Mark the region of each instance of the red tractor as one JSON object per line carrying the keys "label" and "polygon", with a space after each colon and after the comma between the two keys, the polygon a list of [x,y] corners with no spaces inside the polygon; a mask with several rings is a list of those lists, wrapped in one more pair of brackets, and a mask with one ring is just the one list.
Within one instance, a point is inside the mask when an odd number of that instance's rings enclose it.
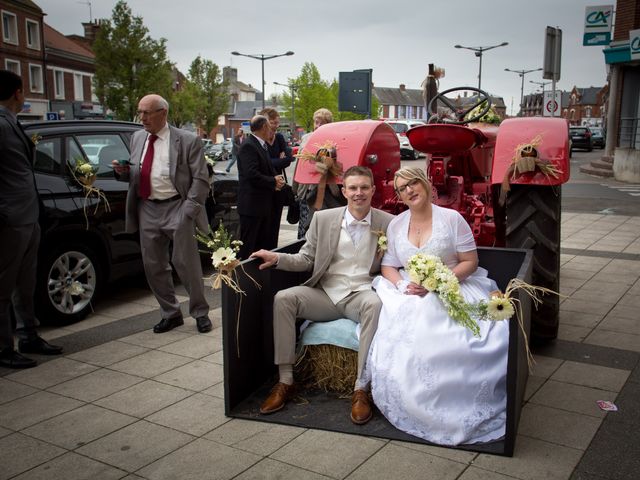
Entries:
{"label": "red tractor", "polygon": [[[429,101],[429,112],[437,112],[428,124],[410,129],[407,134],[413,148],[427,155],[426,168],[434,189],[434,203],[458,210],[470,224],[478,245],[487,246],[534,249],[533,284],[559,292],[561,187],[569,178],[569,150],[567,122],[563,119],[532,117],[507,119],[499,127],[476,122],[491,109],[491,98],[483,91],[470,87],[445,90]],[[335,146],[338,160],[345,168],[355,164],[371,166],[376,180],[375,206],[397,214],[402,208],[393,190],[393,175],[400,166],[398,141],[393,130],[382,122],[370,121],[352,121],[324,125],[314,132],[305,149],[312,152],[331,141]],[[557,295],[545,295],[543,302],[532,314],[532,337],[537,340],[556,339],[558,328],[559,302]],[[319,183],[319,178],[312,166],[300,164],[295,179],[303,183]],[[463,91],[474,91],[471,104],[461,107],[455,97],[449,96]]]}

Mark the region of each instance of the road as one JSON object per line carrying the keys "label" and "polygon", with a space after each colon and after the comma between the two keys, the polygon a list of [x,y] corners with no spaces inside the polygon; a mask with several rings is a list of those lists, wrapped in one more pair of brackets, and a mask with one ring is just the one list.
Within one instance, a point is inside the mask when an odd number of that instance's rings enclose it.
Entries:
{"label": "road", "polygon": [[[603,151],[595,148],[592,152],[580,151],[574,151],[571,161],[571,176],[569,182],[562,187],[562,210],[584,213],[596,213],[617,215],[640,216],[640,184],[631,184],[617,181],[612,178],[602,178],[582,173],[578,168],[582,165],[601,158]],[[422,157],[417,160],[402,160],[402,166],[424,166],[426,158]]]}

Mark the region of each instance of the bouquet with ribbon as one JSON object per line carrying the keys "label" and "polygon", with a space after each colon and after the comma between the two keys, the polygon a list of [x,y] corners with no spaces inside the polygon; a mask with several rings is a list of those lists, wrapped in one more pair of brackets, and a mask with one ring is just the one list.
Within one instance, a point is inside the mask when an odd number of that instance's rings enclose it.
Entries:
{"label": "bouquet with ribbon", "polygon": [[94,186],[97,176],[99,165],[94,165],[81,157],[76,157],[73,164],[69,163],[70,171],[75,181],[82,187],[85,194],[83,208],[86,225],[87,230],[89,226],[87,211],[87,205],[89,198],[93,196],[97,199],[93,214],[97,212],[101,199],[104,203],[106,211],[110,211],[110,205],[104,193],[98,188]]}

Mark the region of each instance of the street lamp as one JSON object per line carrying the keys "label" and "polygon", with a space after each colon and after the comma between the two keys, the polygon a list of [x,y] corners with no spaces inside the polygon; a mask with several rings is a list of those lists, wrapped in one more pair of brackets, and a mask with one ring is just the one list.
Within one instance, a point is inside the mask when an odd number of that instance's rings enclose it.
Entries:
{"label": "street lamp", "polygon": [[530,83],[536,84],[541,86],[543,97],[545,89],[544,91],[545,86],[550,84],[553,82],[539,82],[531,80],[530,79]]}
{"label": "street lamp", "polygon": [[519,116],[523,116],[523,108],[524,110],[523,100],[524,94],[523,96],[524,86],[524,78],[526,74],[534,72],[544,70],[540,68],[528,70],[513,70],[505,67],[505,71],[516,73],[521,77],[521,92],[520,109]]}
{"label": "street lamp", "polygon": [[479,58],[479,62],[478,85],[478,89],[481,89],[482,60],[482,52],[492,49],[508,45],[508,42],[504,42],[497,45],[490,46],[470,47],[459,45],[455,45],[454,48],[463,49],[468,49],[474,51],[475,56]]}
{"label": "street lamp", "polygon": [[261,61],[262,71],[262,97],[263,95],[262,104],[262,108],[265,109],[265,91],[264,68],[264,61],[268,60],[283,56],[289,56],[294,55],[294,51],[287,51],[286,53],[270,55],[260,54],[245,54],[234,51],[230,54],[237,56],[243,56]]}
{"label": "street lamp", "polygon": [[290,125],[291,129],[292,137],[295,138],[296,125],[295,122],[294,105],[295,103],[294,94],[298,87],[293,84],[284,84],[274,81],[273,83],[280,86],[289,88],[291,91],[291,116]]}

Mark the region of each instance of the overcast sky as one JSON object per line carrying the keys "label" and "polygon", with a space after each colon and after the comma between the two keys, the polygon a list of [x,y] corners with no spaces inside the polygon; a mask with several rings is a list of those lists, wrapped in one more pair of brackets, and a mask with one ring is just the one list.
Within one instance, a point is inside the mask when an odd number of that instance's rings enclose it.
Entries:
{"label": "overcast sky", "polygon": [[[484,52],[482,68],[482,88],[504,98],[508,113],[517,112],[520,100],[521,80],[518,74],[504,71],[506,67],[515,70],[534,69],[542,66],[545,26],[557,26],[563,30],[562,69],[558,89],[569,90],[573,87],[603,86],[606,81],[606,67],[601,47],[582,47],[585,6],[616,3],[593,0],[401,0],[278,0],[269,2],[252,0],[218,2],[209,0],[128,0],[134,15],[142,17],[153,38],[166,37],[169,57],[183,73],[198,54],[222,66],[231,65],[238,68],[238,79],[259,89],[261,81],[261,61],[230,55],[233,50],[248,54],[277,54],[293,50],[295,55],[265,61],[266,95],[283,91],[274,82],[285,83],[299,74],[304,62],[314,62],[324,80],[338,78],[338,72],[372,68],[374,85],[382,87],[396,87],[403,82],[409,88],[420,88],[430,63],[445,68],[446,76],[441,81],[440,90],[464,85],[477,86],[478,60],[472,51],[453,48],[457,44],[474,47],[495,45],[507,41],[510,45]],[[44,21],[64,34],[83,33],[81,22],[89,20],[89,1],[93,18],[110,18],[116,0],[34,0],[47,15]],[[525,75],[524,95],[528,94],[540,87],[528,81],[543,81],[540,71]]]}

